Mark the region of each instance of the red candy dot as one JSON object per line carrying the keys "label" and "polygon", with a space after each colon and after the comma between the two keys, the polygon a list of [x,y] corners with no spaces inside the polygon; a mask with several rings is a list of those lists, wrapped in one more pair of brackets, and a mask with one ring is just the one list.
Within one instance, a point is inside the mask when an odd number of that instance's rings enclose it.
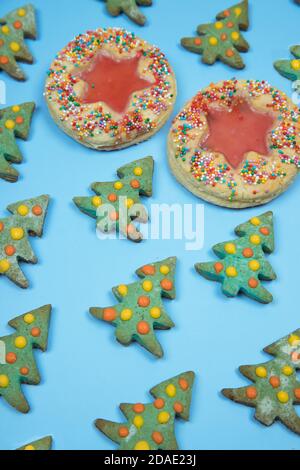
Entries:
{"label": "red candy dot", "polygon": [[140,296],[138,299],[138,304],[139,306],[144,308],[149,306],[150,302],[150,298],[147,296]]}
{"label": "red candy dot", "polygon": [[12,256],[14,255],[16,251],[15,247],[11,245],[7,245],[4,250],[7,256]]}
{"label": "red candy dot", "polygon": [[175,412],[179,414],[183,412],[184,407],[183,407],[182,403],[178,402],[175,402],[173,407]]}
{"label": "red candy dot", "polygon": [[115,221],[117,221],[119,218],[119,213],[116,211],[114,211],[109,214],[110,220]]}
{"label": "red candy dot", "polygon": [[171,282],[169,279],[163,279],[160,284],[163,290],[168,291],[172,290],[173,286],[172,280]]}
{"label": "red candy dot", "polygon": [[113,308],[105,308],[103,311],[103,320],[106,321],[110,322],[115,320],[117,315],[117,313],[115,309]]}
{"label": "red candy dot", "polygon": [[230,21],[227,23],[227,27],[230,28],[232,28],[234,25],[234,23]]}
{"label": "red candy dot", "polygon": [[164,399],[160,398],[157,398],[154,402],[154,406],[155,408],[160,409],[164,407],[165,403]]}
{"label": "red candy dot", "polygon": [[17,29],[21,29],[23,25],[22,25],[21,21],[15,21],[13,24],[16,30]]}
{"label": "red candy dot", "polygon": [[180,388],[184,391],[185,391],[189,388],[189,384],[187,380],[183,378],[180,378],[178,383],[179,383]]}
{"label": "red candy dot", "polygon": [[246,390],[246,394],[247,398],[251,399],[255,399],[257,396],[257,391],[255,387],[251,386],[248,386]]}
{"label": "red candy dot", "polygon": [[3,55],[1,56],[0,57],[0,62],[2,65],[6,65],[9,61],[8,57]]}
{"label": "red candy dot", "polygon": [[132,179],[134,180],[131,180],[130,184],[133,189],[137,189],[140,188],[140,182],[136,179]]}
{"label": "red candy dot", "polygon": [[17,359],[17,355],[15,353],[11,352],[10,352],[6,354],[6,361],[8,364],[12,364],[15,363]]}
{"label": "red candy dot", "polygon": [[21,375],[28,375],[29,373],[29,368],[27,367],[24,367],[20,368],[20,371]]}
{"label": "red candy dot", "polygon": [[230,58],[234,56],[234,51],[232,49],[228,49],[226,52],[226,56]]}
{"label": "red candy dot", "polygon": [[24,121],[23,117],[21,116],[17,116],[15,120],[17,124],[22,124]]}
{"label": "red candy dot", "polygon": [[128,428],[125,426],[120,426],[118,432],[119,436],[123,438],[127,437],[129,433],[129,432]]}
{"label": "red candy dot", "polygon": [[225,10],[223,13],[224,18],[225,17],[229,17],[230,15],[230,11],[229,10]]}
{"label": "red candy dot", "polygon": [[296,397],[299,401],[300,397],[300,388],[296,388],[295,390],[294,388],[294,393],[295,399]]}
{"label": "red candy dot", "polygon": [[145,409],[145,406],[141,403],[137,403],[133,405],[133,411],[136,413],[143,413]]}
{"label": "red candy dot", "polygon": [[252,249],[250,248],[245,248],[242,253],[245,258],[250,258],[252,257],[254,253]]}
{"label": "red candy dot", "polygon": [[32,209],[32,213],[36,216],[40,216],[43,212],[42,207],[38,205],[35,205]]}
{"label": "red candy dot", "polygon": [[196,46],[200,46],[202,44],[202,40],[200,38],[196,38],[194,39],[194,43]]}
{"label": "red candy dot", "polygon": [[217,261],[214,265],[215,272],[218,274],[223,271],[224,267],[222,263],[218,262]]}
{"label": "red candy dot", "polygon": [[34,337],[39,337],[41,333],[41,332],[40,328],[36,327],[35,327],[31,329],[31,335]]}
{"label": "red candy dot", "polygon": [[221,39],[222,41],[226,41],[227,39],[227,34],[226,33],[222,33],[221,35]]}
{"label": "red candy dot", "polygon": [[154,431],[151,436],[153,441],[157,444],[162,444],[164,440],[163,436],[160,432],[156,431]]}
{"label": "red candy dot", "polygon": [[129,224],[126,229],[128,235],[133,235],[131,234],[135,233],[135,226],[133,224]]}
{"label": "red candy dot", "polygon": [[0,223],[0,232],[2,232],[4,228],[4,225],[1,221]]}
{"label": "red candy dot", "polygon": [[0,39],[0,47],[4,45],[4,43],[3,39]]}
{"label": "red candy dot", "polygon": [[280,385],[281,384],[280,379],[278,376],[271,376],[269,380],[269,382],[273,388],[278,388]]}
{"label": "red candy dot", "polygon": [[259,231],[261,231],[259,232],[265,236],[269,235],[270,233],[269,229],[266,227],[261,227]]}
{"label": "red candy dot", "polygon": [[258,286],[258,282],[255,278],[251,278],[248,280],[248,284],[250,288],[256,288]]}
{"label": "red candy dot", "polygon": [[150,265],[146,265],[142,268],[142,272],[146,275],[148,276],[149,275],[154,275],[155,273],[155,267]]}
{"label": "red candy dot", "polygon": [[112,193],[108,195],[108,200],[111,202],[116,202],[117,200],[117,195],[114,193]]}
{"label": "red candy dot", "polygon": [[149,324],[145,321],[140,321],[137,325],[137,330],[139,334],[144,335],[148,334],[150,330],[150,328]]}

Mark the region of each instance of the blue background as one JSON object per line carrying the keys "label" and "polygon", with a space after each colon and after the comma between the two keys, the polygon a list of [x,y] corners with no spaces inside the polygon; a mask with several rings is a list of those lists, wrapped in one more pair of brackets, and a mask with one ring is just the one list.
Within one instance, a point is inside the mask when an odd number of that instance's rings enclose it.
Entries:
{"label": "blue background", "polygon": [[[193,370],[197,373],[190,422],[177,421],[176,432],[181,449],[300,449],[300,438],[278,423],[268,428],[254,421],[252,409],[234,403],[220,396],[221,388],[242,386],[248,383],[236,370],[240,364],[254,364],[268,359],[261,349],[300,326],[299,306],[299,210],[300,180],[296,182],[286,193],[263,208],[235,211],[205,204],[205,244],[201,252],[185,251],[184,241],[145,241],[138,245],[125,240],[100,241],[96,238],[94,221],[80,213],[72,203],[73,196],[90,194],[88,188],[91,182],[113,180],[117,167],[149,154],[155,157],[154,196],[145,203],[202,203],[175,182],[167,167],[166,142],[170,122],[150,141],[123,151],[106,153],[89,150],[69,138],[58,129],[48,114],[43,97],[43,87],[47,69],[56,53],[78,33],[102,26],[123,26],[161,47],[171,62],[178,80],[178,96],[173,117],[198,90],[212,82],[233,77],[265,79],[291,95],[291,83],[276,73],[272,65],[274,59],[289,57],[288,46],[299,43],[300,8],[290,0],[250,0],[250,30],[244,34],[252,48],[244,57],[246,69],[236,72],[220,63],[211,67],[201,64],[199,57],[182,49],[179,44],[180,37],[193,34],[198,24],[213,21],[215,14],[230,5],[230,0],[155,0],[153,7],[142,9],[149,19],[144,29],[132,23],[123,15],[116,19],[107,15],[104,3],[94,0],[34,0],[37,11],[39,37],[37,41],[27,41],[36,61],[34,65],[22,65],[28,77],[26,83],[19,83],[0,73],[7,84],[7,105],[33,100],[38,103],[28,142],[18,142],[24,154],[24,162],[17,167],[21,174],[20,182],[13,184],[0,180],[1,217],[7,215],[5,208],[11,202],[48,193],[52,198],[43,238],[30,240],[40,261],[37,266],[22,264],[31,286],[28,290],[19,289],[5,278],[0,281],[0,331],[2,336],[12,331],[7,325],[10,318],[50,302],[53,308],[48,352],[35,354],[43,378],[40,386],[23,386],[32,409],[28,415],[17,413],[0,399],[0,449],[13,449],[25,443],[48,434],[54,435],[54,449],[112,449],[116,446],[96,430],[92,421],[101,417],[118,421],[123,418],[117,407],[120,402],[149,401],[148,389],[159,382],[185,370]],[[134,271],[140,265],[172,255],[178,256],[177,285],[177,300],[165,304],[176,325],[174,329],[157,333],[165,352],[164,359],[157,360],[136,344],[125,349],[115,341],[113,328],[94,319],[88,313],[88,307],[110,305],[113,299],[110,289],[119,283],[129,283],[135,280]],[[269,259],[278,275],[278,280],[266,285],[274,295],[274,303],[264,306],[242,297],[229,300],[221,294],[219,284],[209,282],[197,275],[193,268],[194,262],[213,259],[211,245],[232,238],[235,225],[267,210],[274,210],[275,218],[276,251]],[[0,15],[23,4],[17,0],[1,1]]]}

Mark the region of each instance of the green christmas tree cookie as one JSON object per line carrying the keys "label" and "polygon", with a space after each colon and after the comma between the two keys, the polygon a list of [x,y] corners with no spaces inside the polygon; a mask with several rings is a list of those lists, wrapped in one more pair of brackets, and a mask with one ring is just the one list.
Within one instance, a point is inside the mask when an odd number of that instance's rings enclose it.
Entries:
{"label": "green christmas tree cookie", "polygon": [[13,334],[6,336],[0,338],[0,394],[8,404],[15,408],[22,413],[27,413],[30,408],[21,388],[22,384],[35,385],[40,384],[40,376],[36,364],[33,352],[34,348],[40,349],[45,352],[47,348],[48,332],[51,309],[51,305],[47,305],[27,313],[15,318],[9,322],[9,325],[17,331]]}
{"label": "green christmas tree cookie", "polygon": [[175,424],[175,419],[179,417],[185,420],[189,420],[193,384],[195,375],[194,372],[186,372],[163,382],[151,389],[150,392],[154,399],[153,403],[143,404],[142,403],[130,404],[124,403],[120,405],[120,409],[127,419],[127,423],[121,424],[101,419],[96,420],[95,424],[98,429],[108,437],[119,445],[119,450],[178,450],[178,445],[176,439],[174,430]]}
{"label": "green christmas tree cookie", "polygon": [[174,280],[176,264],[176,257],[171,257],[159,262],[144,266],[136,271],[137,276],[143,280],[126,285],[122,284],[112,289],[112,291],[118,301],[118,304],[105,308],[91,308],[90,313],[95,317],[110,323],[116,327],[115,334],[118,341],[124,345],[129,345],[132,341],[136,341],[150,352],[159,357],[163,357],[163,350],[155,335],[154,329],[168,329],[173,328],[174,324],[167,314],[163,305],[162,298],[175,299],[175,289]]}
{"label": "green christmas tree cookie", "polygon": [[0,178],[4,179],[11,182],[14,182],[18,180],[19,173],[11,165],[11,163],[21,163],[23,159],[22,155],[17,145],[16,138],[20,138],[26,140],[29,134],[32,115],[36,106],[33,102],[29,102],[18,105],[16,105],[0,110]]}
{"label": "green christmas tree cookie", "polygon": [[104,233],[109,233],[115,231],[119,232],[130,240],[137,242],[142,241],[142,236],[133,223],[133,220],[144,223],[148,222],[148,215],[145,208],[140,201],[140,196],[145,196],[150,197],[152,194],[152,182],[154,161],[151,156],[142,159],[134,161],[122,167],[117,170],[118,180],[113,182],[99,182],[92,184],[91,188],[96,194],[96,196],[90,197],[75,197],[73,201],[81,211],[97,220],[97,229]]}
{"label": "green christmas tree cookie", "polygon": [[300,368],[300,329],[285,337],[265,348],[264,351],[276,358],[265,363],[254,365],[241,366],[239,369],[242,374],[254,383],[254,385],[235,389],[223,389],[222,392],[225,396],[236,402],[256,408],[255,418],[263,424],[269,426],[273,424],[275,420],[279,420],[294,432],[300,434],[300,418],[296,412],[294,406],[296,404],[300,404],[300,383],[297,377],[297,372]]}
{"label": "green christmas tree cookie", "polygon": [[35,450],[40,451],[44,451],[51,450],[52,446],[52,437],[50,436],[48,436],[30,443],[16,450],[34,451]]}
{"label": "green christmas tree cookie", "polygon": [[33,63],[33,58],[24,41],[25,38],[34,39],[36,38],[36,28],[34,7],[32,5],[28,4],[9,13],[0,19],[0,68],[14,78],[20,80],[25,80],[25,75],[16,61],[21,61],[29,63]]}
{"label": "green christmas tree cookie", "polygon": [[248,0],[243,0],[242,2],[234,6],[223,11],[217,15],[217,21],[213,23],[201,25],[197,28],[198,37],[184,38],[181,41],[182,46],[188,50],[202,55],[202,62],[210,65],[219,60],[232,67],[237,69],[241,69],[245,67],[243,60],[239,52],[247,52],[249,49],[249,45],[240,32],[240,30],[247,30],[249,25],[248,12]]}
{"label": "green christmas tree cookie", "polygon": [[0,220],[0,274],[7,276],[12,281],[19,286],[23,288],[27,288],[29,284],[19,266],[19,261],[23,261],[34,264],[38,261],[34,254],[28,239],[28,235],[41,237],[43,232],[43,227],[46,215],[49,199],[48,195],[43,195],[36,198],[21,201],[8,205],[7,210],[13,214],[6,218]]}
{"label": "green christmas tree cookie", "polygon": [[199,263],[195,265],[197,272],[206,278],[210,280],[221,282],[223,293],[229,297],[233,297],[242,292],[252,299],[262,303],[270,303],[273,299],[272,295],[263,287],[261,281],[276,279],[276,275],[273,270],[270,264],[265,257],[265,253],[272,253],[274,248],[273,216],[272,212],[267,212],[258,217],[254,217],[247,222],[238,226],[234,232],[241,238],[218,244],[213,247],[213,252],[222,260],[217,262]]}
{"label": "green christmas tree cookie", "polygon": [[[279,60],[274,63],[274,66],[277,71],[283,76],[288,79],[292,81],[295,81],[300,80],[300,45],[297,45],[290,48],[291,55],[292,54],[295,58],[296,59],[288,60]],[[300,85],[299,88],[300,90]]]}
{"label": "green christmas tree cookie", "polygon": [[132,21],[142,26],[146,23],[146,17],[142,14],[138,6],[152,6],[152,0],[104,0],[107,4],[107,9],[112,16],[117,16],[124,12]]}

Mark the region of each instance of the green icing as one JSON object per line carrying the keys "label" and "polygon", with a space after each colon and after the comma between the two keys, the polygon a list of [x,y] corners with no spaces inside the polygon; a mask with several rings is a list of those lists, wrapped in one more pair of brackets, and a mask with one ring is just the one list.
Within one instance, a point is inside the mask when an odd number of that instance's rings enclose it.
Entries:
{"label": "green icing", "polygon": [[[134,161],[118,169],[117,173],[119,180],[112,182],[99,182],[92,184],[91,189],[95,192],[98,197],[75,197],[73,201],[81,211],[96,219],[97,229],[104,233],[109,233],[113,231],[121,232],[124,236],[133,241],[138,242],[142,240],[142,236],[135,226],[132,222],[134,220],[142,223],[146,223],[149,215],[140,201],[140,196],[145,196],[150,197],[152,194],[152,183],[154,162],[152,157],[147,157],[142,159]],[[131,200],[132,207],[127,207],[126,203]]]}
{"label": "green icing", "polygon": [[117,423],[101,419],[96,420],[95,424],[98,429],[108,437],[119,445],[121,450],[175,450],[179,448],[176,439],[174,430],[176,416],[188,421],[192,395],[192,389],[195,375],[194,372],[186,372],[163,382],[151,389],[150,393],[156,399],[153,403],[147,404],[121,404],[120,409],[128,421],[124,424]]}
{"label": "green icing", "polygon": [[236,402],[256,408],[255,414],[255,418],[266,426],[272,425],[277,418],[290,429],[294,432],[300,434],[300,418],[295,411],[294,404],[300,404],[300,382],[298,381],[296,372],[300,369],[300,328],[291,334],[283,338],[264,349],[266,353],[275,356],[275,359],[265,363],[254,365],[241,366],[239,370],[245,377],[254,382],[254,386],[245,387],[234,389],[225,389],[221,391],[225,396]]}
{"label": "green icing", "polygon": [[[167,314],[163,306],[162,297],[170,299],[174,299],[176,295],[174,281],[176,265],[176,258],[172,257],[155,263],[144,266],[135,272],[142,280],[131,284],[114,287],[112,291],[119,303],[111,307],[103,308],[91,308],[90,313],[97,318],[110,323],[116,327],[115,334],[117,339],[122,345],[129,345],[132,341],[136,341],[150,352],[158,357],[163,357],[163,350],[155,335],[155,329],[171,329],[174,325],[172,321]],[[142,301],[146,298],[146,303]]]}
{"label": "green icing", "polygon": [[0,152],[0,177],[8,181],[13,182],[18,180],[19,173],[11,165],[11,163],[22,163],[23,158],[16,142],[16,138],[26,140],[28,136],[30,128],[31,119],[36,105],[32,102],[29,102],[13,106],[0,110],[0,143],[1,147]]}
{"label": "green icing", "polygon": [[296,45],[291,47],[290,50],[291,54],[296,58],[293,60],[279,60],[275,62],[274,61],[274,66],[277,71],[283,76],[288,79],[292,81],[300,80],[300,45]]}
{"label": "green icing", "polygon": [[[9,205],[7,209],[13,214],[6,218],[0,220],[0,274],[7,276],[12,281],[19,286],[23,288],[27,288],[29,284],[19,266],[19,261],[23,261],[34,264],[38,262],[31,247],[28,237],[28,235],[41,237],[43,232],[43,228],[50,196],[43,195],[36,198],[25,200]],[[16,228],[18,229],[18,240],[13,236]],[[26,215],[20,215],[19,211],[26,210]]]}
{"label": "green icing", "polygon": [[40,376],[36,364],[33,352],[34,347],[43,351],[47,350],[48,332],[51,309],[50,304],[42,307],[15,318],[9,322],[9,325],[17,331],[13,334],[0,338],[0,394],[8,404],[15,408],[22,413],[27,413],[30,408],[21,388],[21,384],[36,385],[40,383]]}
{"label": "green icing", "polygon": [[188,50],[202,55],[202,62],[208,64],[214,64],[216,60],[220,60],[230,66],[237,69],[241,69],[245,67],[243,60],[239,52],[247,52],[249,49],[249,45],[240,32],[240,30],[247,30],[249,25],[248,12],[248,0],[243,0],[242,2],[220,13],[216,17],[218,21],[213,23],[198,26],[197,31],[199,37],[182,38],[181,42],[182,46]]}
{"label": "green icing", "polygon": [[273,299],[272,295],[262,286],[261,281],[276,279],[276,275],[273,270],[270,264],[265,257],[265,253],[272,253],[274,249],[273,212],[267,212],[258,217],[253,218],[247,222],[238,226],[234,231],[240,238],[215,245],[212,250],[222,260],[218,262],[199,263],[195,265],[197,272],[207,279],[215,281],[221,282],[223,293],[229,297],[234,297],[241,291],[252,299],[262,303],[270,303]]}
{"label": "green icing", "polygon": [[152,6],[152,0],[104,0],[107,4],[107,8],[109,12],[112,16],[117,16],[121,14],[121,13],[125,13],[132,21],[142,26],[146,23],[146,17],[142,14],[138,6]]}
{"label": "green icing", "polygon": [[52,446],[52,437],[50,436],[48,436],[32,442],[23,446],[16,450],[33,450],[44,451],[51,450]]}
{"label": "green icing", "polygon": [[17,62],[18,60],[29,63],[33,63],[33,58],[24,41],[25,38],[36,39],[36,32],[35,11],[33,5],[29,4],[12,11],[0,19],[0,23],[3,27],[0,27],[0,68],[14,78],[20,80],[25,80],[25,74],[19,66]]}

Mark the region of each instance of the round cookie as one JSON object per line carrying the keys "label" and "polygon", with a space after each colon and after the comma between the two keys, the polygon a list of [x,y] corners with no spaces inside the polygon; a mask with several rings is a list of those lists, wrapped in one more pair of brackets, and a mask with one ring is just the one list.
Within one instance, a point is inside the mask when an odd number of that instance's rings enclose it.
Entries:
{"label": "round cookie", "polygon": [[122,29],[113,28],[99,29],[78,36],[72,41],[56,56],[49,70],[45,88],[45,94],[50,113],[57,124],[70,136],[84,145],[99,150],[113,150],[139,143],[151,137],[165,124],[172,111],[176,96],[176,78],[164,54],[156,47]]}
{"label": "round cookie", "polygon": [[266,203],[278,196],[292,183],[298,172],[300,165],[300,117],[299,110],[285,94],[263,81],[254,80],[240,81],[234,79],[213,84],[198,93],[175,118],[168,139],[168,154],[170,167],[178,181],[195,195],[215,204],[231,208],[242,208],[256,206]]}

